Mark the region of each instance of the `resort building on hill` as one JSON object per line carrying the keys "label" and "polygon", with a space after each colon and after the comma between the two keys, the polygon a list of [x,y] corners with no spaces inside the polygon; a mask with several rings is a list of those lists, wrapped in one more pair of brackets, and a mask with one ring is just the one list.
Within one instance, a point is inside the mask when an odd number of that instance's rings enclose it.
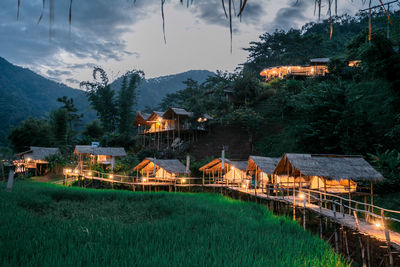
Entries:
{"label": "resort building on hill", "polygon": [[169,108],[166,112],[154,111],[150,114],[139,112],[137,114],[133,124],[138,130],[138,134],[142,136],[142,143],[144,147],[152,146],[160,150],[161,148],[170,147],[174,149],[176,147],[184,141],[191,141],[195,139],[198,132],[205,132],[207,128],[206,126],[208,121],[212,119],[212,117],[206,114],[195,118],[193,113],[180,108]]}
{"label": "resort building on hill", "polygon": [[125,149],[122,147],[100,147],[88,145],[76,145],[74,152],[79,158],[78,169],[82,170],[85,169],[84,162],[89,159],[89,164],[99,164],[105,167],[110,167],[113,171],[115,163],[115,159],[119,157],[123,157],[127,155]]}
{"label": "resort building on hill", "polygon": [[310,60],[310,64],[305,66],[299,65],[280,66],[272,67],[267,68],[262,70],[260,73],[261,76],[265,77],[265,82],[276,78],[282,79],[286,77],[293,77],[298,76],[296,77],[319,76],[323,76],[328,73],[328,66],[329,58],[316,58]]}
{"label": "resort building on hill", "polygon": [[35,175],[42,175],[46,172],[47,166],[49,162],[45,159],[49,156],[54,155],[60,153],[59,148],[41,147],[31,146],[29,150],[22,152],[16,155],[21,159],[13,161],[15,168],[15,172],[18,173],[26,172],[30,170],[34,170]]}

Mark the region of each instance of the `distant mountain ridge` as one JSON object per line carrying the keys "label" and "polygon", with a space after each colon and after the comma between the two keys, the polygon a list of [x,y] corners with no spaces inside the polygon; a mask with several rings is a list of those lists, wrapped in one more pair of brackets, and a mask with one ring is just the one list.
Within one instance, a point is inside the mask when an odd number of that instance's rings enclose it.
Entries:
{"label": "distant mountain ridge", "polygon": [[[211,72],[207,70],[190,70],[182,73],[164,76],[154,78],[146,79],[141,83],[138,89],[137,109],[142,110],[147,106],[154,107],[158,105],[166,94],[174,93],[185,88],[183,82],[190,78],[200,83],[204,82],[210,76],[215,76],[215,73]],[[117,78],[111,85],[113,89],[117,90],[121,87],[122,78]]]}
{"label": "distant mountain ridge", "polygon": [[[39,75],[29,69],[15,66],[0,56],[0,120],[2,127],[0,127],[0,145],[7,145],[7,137],[9,133],[10,127],[16,126],[20,122],[29,117],[41,117],[45,116],[53,109],[60,107],[60,103],[57,102],[57,98],[63,96],[72,97],[79,112],[84,114],[84,121],[88,121],[95,118],[95,111],[91,110],[90,106],[84,91],[71,88],[63,84],[55,82]],[[141,85],[138,89],[139,93],[137,109],[142,109],[147,105],[155,107],[167,93],[172,93],[185,88],[185,84],[181,83],[189,78],[202,82],[210,75],[214,75],[214,73],[202,70],[198,71],[194,70],[178,74],[153,78],[143,81]],[[121,81],[121,77],[111,84],[112,87],[118,90]]]}

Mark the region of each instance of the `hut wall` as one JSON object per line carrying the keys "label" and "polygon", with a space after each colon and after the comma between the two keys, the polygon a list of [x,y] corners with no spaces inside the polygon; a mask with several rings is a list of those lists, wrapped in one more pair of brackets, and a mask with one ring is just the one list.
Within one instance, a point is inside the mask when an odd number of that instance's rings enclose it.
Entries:
{"label": "hut wall", "polygon": [[260,172],[259,175],[260,183],[266,184],[267,183],[270,181],[268,174],[267,174],[264,172]]}
{"label": "hut wall", "polygon": [[103,155],[97,155],[97,162],[101,163],[104,162],[111,162],[112,158],[111,156]]}
{"label": "hut wall", "polygon": [[246,177],[246,171],[243,171],[236,168],[232,168],[234,169],[230,169],[224,176],[225,179],[231,182],[240,182],[240,181],[245,179]]}
{"label": "hut wall", "polygon": [[[349,188],[348,187],[349,183],[349,179],[333,180],[326,179],[322,177],[314,176],[311,179],[310,185],[310,189],[325,191],[325,184],[326,186],[326,190],[327,192],[336,193],[345,193],[349,192]],[[357,189],[357,185],[354,181],[350,180],[350,192],[355,192]]]}
{"label": "hut wall", "polygon": [[176,175],[172,173],[170,173],[165,170],[161,168],[159,168],[156,172],[155,177],[158,178],[171,179],[176,177]]}
{"label": "hut wall", "polygon": [[278,184],[283,187],[291,187],[295,186],[296,187],[300,187],[300,182],[302,187],[306,187],[309,185],[309,181],[303,177],[297,177],[281,175],[278,175],[277,174],[275,183]]}

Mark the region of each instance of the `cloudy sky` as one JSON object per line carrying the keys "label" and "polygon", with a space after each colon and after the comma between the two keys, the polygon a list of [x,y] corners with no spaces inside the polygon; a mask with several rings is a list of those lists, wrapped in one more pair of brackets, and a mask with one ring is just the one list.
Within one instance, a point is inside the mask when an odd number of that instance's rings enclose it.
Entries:
{"label": "cloudy sky", "polygon": [[[17,9],[17,0],[0,0],[0,56],[14,64],[29,68],[44,76],[77,88],[80,81],[90,80],[93,66],[101,66],[108,72],[111,81],[131,69],[143,69],[147,78],[183,72],[191,69],[224,70],[230,71],[246,60],[247,54],[242,48],[247,47],[250,41],[256,40],[261,33],[278,29],[298,28],[307,21],[316,21],[313,0],[249,0],[241,21],[234,19],[233,51],[230,53],[229,21],[225,18],[220,0],[194,0],[192,5],[188,8],[179,4],[179,0],[167,0],[165,6],[166,44],[163,39],[160,0],[128,0],[96,0],[74,1],[72,9],[72,24],[70,30],[68,20],[69,0],[55,0],[54,36],[49,39],[49,21],[48,0],[41,23],[37,24],[42,8],[42,0],[22,0],[19,20],[16,19]],[[352,14],[362,7],[362,0],[339,0],[339,14],[347,13]],[[240,1],[235,0],[237,10]],[[323,14],[326,14],[326,5]]]}

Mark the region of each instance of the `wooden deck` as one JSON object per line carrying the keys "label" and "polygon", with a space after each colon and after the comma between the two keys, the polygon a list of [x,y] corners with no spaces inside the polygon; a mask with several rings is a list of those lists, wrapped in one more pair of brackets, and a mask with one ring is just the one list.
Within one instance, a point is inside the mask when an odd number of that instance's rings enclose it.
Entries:
{"label": "wooden deck", "polygon": [[[309,203],[298,197],[295,197],[295,206],[300,207],[305,207],[310,210],[321,215],[339,223],[345,226],[361,233],[375,238],[383,242],[387,242],[386,241],[385,231],[376,227],[374,224],[369,223],[362,219],[358,219],[359,223],[359,229],[358,229],[355,217],[351,215],[344,213],[339,212],[335,212],[329,209],[321,208],[317,205]],[[247,190],[237,187],[228,187],[232,190],[238,191],[242,193],[248,194],[254,197],[271,200],[278,201],[283,201],[293,206],[293,196],[289,196],[279,197],[275,196],[267,195],[260,190],[255,191],[254,189]],[[400,251],[400,233],[389,230],[390,240],[391,243],[396,249]]]}

